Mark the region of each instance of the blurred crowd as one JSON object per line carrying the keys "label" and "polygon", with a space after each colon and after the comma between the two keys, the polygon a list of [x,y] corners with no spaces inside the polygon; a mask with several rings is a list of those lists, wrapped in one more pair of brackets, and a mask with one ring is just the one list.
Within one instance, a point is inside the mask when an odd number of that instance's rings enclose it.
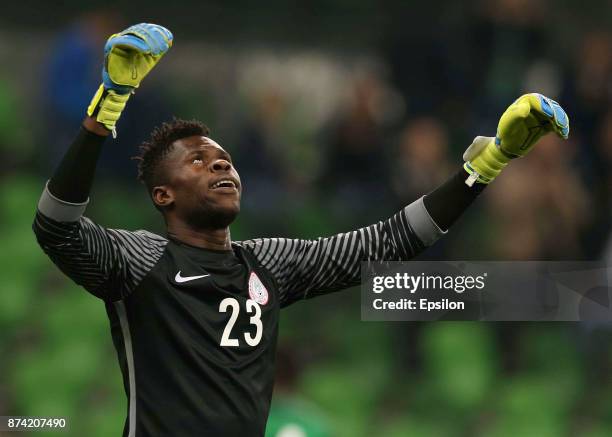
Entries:
{"label": "blurred crowd", "polygon": [[[612,112],[610,108],[612,69],[610,29],[585,29],[568,49],[556,48],[542,1],[530,8],[521,0],[499,0],[446,25],[453,36],[427,30],[427,25],[391,26],[376,45],[363,52],[256,46],[225,47],[192,40],[183,41],[176,30],[178,42],[168,58],[134,96],[119,126],[119,138],[109,146],[101,161],[98,187],[109,182],[134,185],[135,163],[129,159],[154,126],[173,116],[201,119],[212,128],[212,135],[233,154],[245,186],[245,215],[260,217],[255,226],[245,224],[245,238],[252,232],[297,232],[288,216],[313,215],[339,231],[381,219],[436,187],[460,166],[462,153],[475,135],[494,135],[499,114],[517,97],[526,92],[540,92],[559,101],[571,117],[571,134],[568,142],[548,135],[526,160],[514,163],[488,191],[469,220],[463,221],[433,255],[506,259],[596,259],[605,255],[610,225],[610,182],[608,174],[612,157]],[[27,117],[14,106],[11,87],[19,87],[19,77],[5,77],[0,86],[3,95],[0,122],[4,125],[1,152],[3,165],[34,163],[43,177],[50,173],[73,136],[99,80],[101,51],[106,36],[125,25],[126,19],[113,13],[96,11],[82,16],[47,44],[49,54],[39,67],[37,114]],[[472,229],[492,235],[515,235],[514,239],[488,238],[467,253],[461,246]],[[33,130],[26,120],[32,116],[41,120]],[[297,233],[317,233],[309,224]],[[24,141],[46,147],[21,146]]]}
{"label": "blurred crowd", "polygon": [[[425,20],[389,19],[379,38],[366,48],[310,47],[246,41],[239,44],[184,38],[175,28],[176,45],[132,98],[118,126],[118,140],[109,141],[103,153],[88,214],[105,226],[162,230],[161,222],[135,178],[137,165],[130,158],[155,125],[174,116],[200,119],[212,128],[212,136],[231,153],[243,180],[243,212],[231,232],[234,239],[270,236],[313,238],[364,226],[387,217],[445,181],[462,164],[461,155],[476,135],[494,136],[498,117],[512,101],[525,92],[540,92],[558,101],[570,115],[571,131],[567,142],[549,134],[526,158],[513,162],[444,238],[421,256],[430,259],[544,260],[592,260],[612,257],[611,222],[612,202],[612,25],[597,27],[573,18],[581,9],[579,2],[551,11],[550,1],[498,0],[461,6],[451,3]],[[487,435],[518,435],[513,420],[550,401],[552,410],[529,435],[571,435],[573,429],[607,432],[591,424],[580,386],[596,387],[587,372],[602,375],[608,382],[589,394],[612,405],[609,394],[612,366],[609,338],[592,337],[581,350],[580,330],[565,327],[540,329],[529,326],[422,324],[356,326],[358,298],[354,292],[346,309],[342,297],[325,298],[327,309],[289,309],[282,339],[288,352],[281,357],[281,398],[298,390],[319,404],[306,407],[305,400],[287,402],[274,411],[293,417],[298,410],[318,419],[310,435],[371,435],[373,423],[394,423],[381,435],[400,436],[410,426],[414,435],[453,435],[453,423],[462,425],[466,436],[496,429]],[[52,409],[44,402],[32,405],[27,395],[37,397],[35,383],[48,373],[27,367],[35,357],[47,357],[55,338],[59,343],[61,322],[36,307],[43,302],[60,301],[77,311],[92,302],[69,297],[76,293],[40,254],[28,232],[38,194],[74,135],[100,79],[101,49],[107,37],[130,22],[115,13],[96,11],[82,15],[50,37],[20,41],[19,61],[0,73],[0,168],[4,203],[0,224],[7,233],[7,263],[19,256],[25,263],[12,271],[0,299],[0,328],[6,328],[0,353],[12,353],[17,358],[0,369],[15,377],[7,387],[0,383],[0,414],[12,406]],[[114,399],[120,383],[96,387],[92,395],[67,396],[64,404]],[[491,390],[506,401],[500,421],[507,428],[489,428]],[[102,351],[86,349],[76,338],[67,343],[68,352],[113,360],[109,342]],[[342,394],[363,369],[373,381],[356,384],[351,407],[341,408]],[[312,317],[328,320],[307,330],[329,339],[312,347],[302,325]],[[450,416],[419,418],[417,412],[442,404]],[[388,16],[407,17],[413,12],[409,6],[393,1]],[[410,400],[405,399],[388,375],[402,375],[409,371],[400,387],[412,391]],[[104,319],[92,316],[96,324],[91,338],[106,338]],[[83,394],[91,386],[94,370],[75,382]],[[360,346],[346,344],[358,335],[363,344],[381,353],[377,360]],[[320,418],[326,415],[347,418],[337,429]],[[598,356],[602,361],[593,368],[580,362],[579,357]],[[354,330],[347,339],[335,338],[342,323]],[[43,349],[30,348],[45,331],[50,338]],[[548,364],[540,346],[564,365]],[[68,311],[57,305],[67,327],[73,322]],[[124,411],[111,407],[106,414],[120,419]],[[96,427],[112,426],[97,416]],[[554,377],[570,381],[556,388]],[[87,331],[87,316],[76,321]],[[398,413],[401,407],[413,412],[407,417]],[[523,394],[531,387],[536,398]],[[569,424],[568,411],[578,418]],[[80,364],[95,365],[94,357]]]}

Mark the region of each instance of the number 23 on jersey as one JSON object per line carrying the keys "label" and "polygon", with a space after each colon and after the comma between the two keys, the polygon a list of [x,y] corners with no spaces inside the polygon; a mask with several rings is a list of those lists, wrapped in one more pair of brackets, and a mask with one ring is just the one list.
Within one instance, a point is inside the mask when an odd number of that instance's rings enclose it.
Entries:
{"label": "number 23 on jersey", "polygon": [[[234,298],[229,297],[221,300],[219,307],[219,312],[225,313],[231,311],[229,319],[223,331],[220,343],[220,346],[227,347],[240,347],[240,339],[232,336],[232,330],[240,312],[240,306],[238,300]],[[263,332],[263,327],[261,319],[261,308],[254,300],[248,299],[246,302],[246,310],[247,314],[253,314],[250,318],[250,324],[255,325],[256,329],[254,337],[248,332],[243,333],[244,340],[248,345],[253,347],[258,345],[261,340]]]}

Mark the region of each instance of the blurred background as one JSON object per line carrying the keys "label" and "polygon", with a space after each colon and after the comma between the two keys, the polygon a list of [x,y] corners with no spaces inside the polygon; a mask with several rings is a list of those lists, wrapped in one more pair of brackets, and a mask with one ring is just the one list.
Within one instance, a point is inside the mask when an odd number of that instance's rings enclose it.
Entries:
{"label": "blurred background", "polygon": [[[104,226],[163,232],[162,222],[136,179],[136,148],[156,124],[173,116],[204,120],[215,139],[231,152],[244,183],[243,211],[231,231],[234,240],[270,236],[313,238],[358,228],[385,218],[443,182],[460,164],[463,151],[476,135],[494,135],[498,116],[523,92],[538,91],[559,101],[571,117],[570,140],[545,137],[527,159],[514,162],[439,243],[420,256],[424,259],[469,260],[591,260],[609,257],[612,189],[612,3],[607,1],[549,0],[430,1],[324,0],[294,3],[276,0],[265,2],[105,2],[97,9],[76,1],[50,2],[27,0],[5,6],[0,17],[0,218],[3,276],[0,297],[0,415],[68,416],[75,436],[120,436],[127,406],[103,304],[66,279],[37,248],[31,229],[36,203],[46,181],[75,133],[100,79],[102,48],[108,35],[136,22],[151,21],[171,28],[176,44],[131,100],[118,126],[119,139],[107,142],[87,214]],[[267,436],[285,437],[436,436],[612,436],[612,338],[610,325],[581,323],[361,323],[359,292],[355,289],[294,305],[282,312],[276,388]]]}

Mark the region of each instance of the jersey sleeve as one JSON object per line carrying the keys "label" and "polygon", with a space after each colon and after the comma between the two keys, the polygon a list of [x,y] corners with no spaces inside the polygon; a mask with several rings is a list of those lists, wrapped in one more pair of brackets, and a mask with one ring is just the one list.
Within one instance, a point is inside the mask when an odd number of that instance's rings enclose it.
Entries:
{"label": "jersey sleeve", "polygon": [[359,284],[361,261],[396,261],[409,260],[436,241],[444,233],[430,217],[421,198],[406,207],[388,219],[357,230],[312,240],[279,238],[256,239],[244,241],[243,245],[252,251],[261,264],[272,273],[278,283],[281,306],[286,306],[298,300],[336,291]]}
{"label": "jersey sleeve", "polygon": [[146,231],[131,231],[103,228],[82,215],[87,203],[79,204],[66,202],[56,198],[46,188],[39,202],[33,227],[38,243],[51,260],[71,279],[99,298],[113,301],[122,299],[130,294],[161,257],[167,243],[165,238]]}

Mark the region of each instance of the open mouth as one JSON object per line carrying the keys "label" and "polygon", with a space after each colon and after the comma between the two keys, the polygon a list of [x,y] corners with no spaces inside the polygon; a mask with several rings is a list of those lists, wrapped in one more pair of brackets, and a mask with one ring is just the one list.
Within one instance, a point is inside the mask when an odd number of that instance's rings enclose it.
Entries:
{"label": "open mouth", "polygon": [[237,191],[237,186],[235,182],[233,180],[229,179],[221,179],[210,186],[211,191],[212,190],[226,192],[233,192]]}

